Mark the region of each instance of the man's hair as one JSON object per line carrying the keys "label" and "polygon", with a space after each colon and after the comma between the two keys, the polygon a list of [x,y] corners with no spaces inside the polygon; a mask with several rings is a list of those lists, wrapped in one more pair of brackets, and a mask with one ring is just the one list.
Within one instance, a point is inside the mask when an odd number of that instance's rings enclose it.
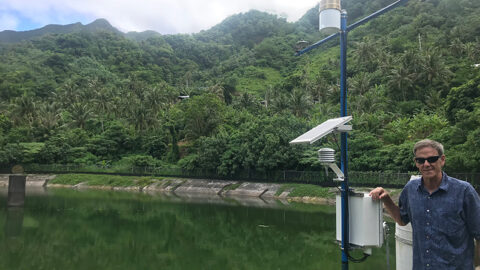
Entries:
{"label": "man's hair", "polygon": [[442,144],[436,141],[428,139],[425,139],[420,141],[415,144],[413,150],[413,154],[415,155],[417,150],[426,147],[430,147],[438,151],[438,155],[442,156],[444,153],[444,148]]}

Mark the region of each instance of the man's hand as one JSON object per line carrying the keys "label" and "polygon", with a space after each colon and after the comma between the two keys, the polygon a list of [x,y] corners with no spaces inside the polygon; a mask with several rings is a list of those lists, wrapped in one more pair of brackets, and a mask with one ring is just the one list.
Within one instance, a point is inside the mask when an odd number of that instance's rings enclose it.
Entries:
{"label": "man's hand", "polygon": [[400,212],[400,208],[395,204],[387,191],[381,187],[376,187],[378,188],[373,189],[369,194],[373,200],[381,200],[383,203],[386,209],[390,215],[398,224],[402,226],[406,225],[401,219]]}
{"label": "man's hand", "polygon": [[384,189],[382,187],[378,187],[374,189],[368,194],[371,196],[373,200],[379,200],[379,199],[383,201],[384,198],[390,197],[389,193]]}

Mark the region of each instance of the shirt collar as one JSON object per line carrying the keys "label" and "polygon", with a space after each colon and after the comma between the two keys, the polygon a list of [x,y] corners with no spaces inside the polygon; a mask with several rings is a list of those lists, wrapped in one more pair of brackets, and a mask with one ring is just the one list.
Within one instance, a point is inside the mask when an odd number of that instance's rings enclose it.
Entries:
{"label": "shirt collar", "polygon": [[440,187],[439,185],[439,189],[441,189],[445,191],[447,191],[449,186],[449,182],[448,175],[444,172],[442,172],[442,181]]}
{"label": "shirt collar", "polygon": [[[449,187],[449,183],[448,176],[445,172],[442,171],[442,180],[440,185],[437,191],[440,190],[442,190],[447,191]],[[419,190],[423,190],[423,177],[421,177],[419,182],[418,183],[417,189]]]}

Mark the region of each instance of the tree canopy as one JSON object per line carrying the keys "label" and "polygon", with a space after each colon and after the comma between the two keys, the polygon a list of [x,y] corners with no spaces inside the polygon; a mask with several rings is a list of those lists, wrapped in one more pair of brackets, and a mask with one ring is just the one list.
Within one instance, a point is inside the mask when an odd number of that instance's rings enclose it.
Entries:
{"label": "tree canopy", "polygon": [[[312,43],[324,37],[318,30],[318,10],[313,6],[299,21],[292,23],[280,17],[255,10],[234,15],[208,30],[189,35],[123,34],[103,22],[90,30],[72,31],[42,29],[43,34],[15,43],[0,42],[0,164],[29,163],[100,164],[122,162],[211,170],[227,176],[249,168],[262,171],[295,169],[308,170],[319,169],[313,153],[319,145],[308,147],[289,146],[288,142],[327,119],[339,116],[339,54],[338,41],[332,41],[300,57],[293,56],[297,41],[304,40]],[[351,32],[348,41],[348,114],[353,116],[354,131],[350,136],[350,168],[359,171],[403,171],[414,170],[410,149],[415,141],[425,138],[436,139],[444,143],[448,157],[447,171],[477,172],[480,167],[480,155],[473,150],[479,147],[480,122],[480,2],[475,0],[410,0],[407,4],[377,18]],[[357,1],[345,0],[341,5],[349,12],[349,24],[392,2],[385,0]],[[320,142],[335,147],[335,135]]]}

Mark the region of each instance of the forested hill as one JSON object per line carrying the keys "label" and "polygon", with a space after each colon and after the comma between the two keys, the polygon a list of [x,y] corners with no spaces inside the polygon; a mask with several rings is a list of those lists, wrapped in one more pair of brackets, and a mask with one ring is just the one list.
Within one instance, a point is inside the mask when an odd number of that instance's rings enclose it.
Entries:
{"label": "forested hill", "polygon": [[[103,20],[97,21],[105,27],[66,31],[68,27],[74,29],[76,25],[55,27],[57,32],[46,26],[43,33],[16,43],[0,42],[0,164],[31,163],[98,164],[175,166],[190,170],[201,169],[225,175],[235,174],[246,169],[264,171],[290,169],[305,170],[319,170],[316,151],[320,145],[338,148],[333,135],[311,147],[287,145],[290,140],[327,119],[339,116],[339,54],[338,41],[332,41],[301,57],[294,57],[296,41],[303,40],[313,43],[324,37],[318,31],[318,10],[312,7],[298,22],[290,23],[280,17],[255,10],[232,16],[208,30],[189,35],[161,35],[154,32],[122,34]],[[443,142],[447,151],[447,171],[462,172],[479,171],[480,165],[480,115],[480,43],[480,2],[476,0],[410,0],[406,6],[398,8],[348,33],[348,114],[353,116],[354,131],[349,135],[349,169],[360,171],[414,171],[411,152],[414,141],[427,137]],[[349,24],[391,3],[384,0],[348,0],[341,4],[349,13]],[[178,96],[190,96],[181,100]]]}
{"label": "forested hill", "polygon": [[66,34],[78,32],[88,32],[103,31],[107,31],[115,33],[122,33],[108,23],[105,19],[98,19],[93,22],[89,24],[85,25],[80,23],[76,23],[65,25],[59,25],[51,24],[38,29],[31,30],[27,31],[19,31],[5,30],[0,32],[0,43],[17,43],[22,41],[31,40],[45,35],[54,34]]}

